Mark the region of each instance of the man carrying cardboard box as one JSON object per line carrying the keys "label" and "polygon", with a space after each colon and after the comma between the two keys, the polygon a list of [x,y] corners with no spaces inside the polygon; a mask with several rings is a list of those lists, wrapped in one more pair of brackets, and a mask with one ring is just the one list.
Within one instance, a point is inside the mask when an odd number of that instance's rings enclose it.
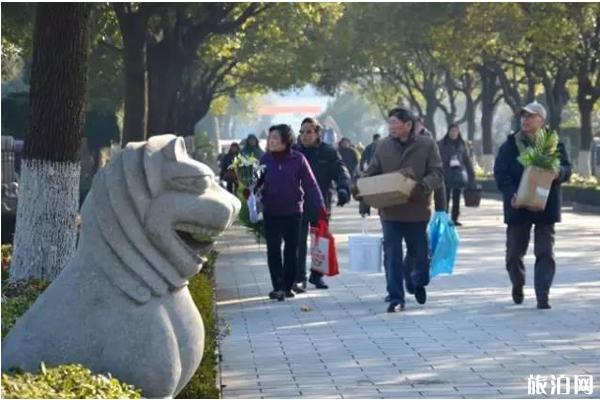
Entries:
{"label": "man carrying cardboard box", "polygon": [[556,173],[550,189],[545,209],[541,211],[536,211],[517,207],[515,201],[524,168],[518,161],[519,154],[526,148],[532,145],[536,135],[543,126],[546,118],[546,111],[541,104],[534,102],[522,108],[520,116],[521,120],[521,129],[508,137],[505,143],[499,148],[494,167],[494,174],[497,186],[503,195],[504,221],[507,225],[507,233],[506,265],[512,284],[512,299],[517,304],[521,304],[524,298],[523,289],[525,282],[525,268],[523,260],[529,244],[531,227],[535,224],[534,237],[534,252],[536,257],[534,273],[534,284],[538,309],[550,309],[549,292],[555,272],[555,263],[553,250],[555,233],[554,224],[561,220],[561,184],[569,180],[571,173],[571,167],[563,143],[558,144],[560,167]]}
{"label": "man carrying cardboard box", "polygon": [[[411,178],[416,181],[407,201],[380,208],[380,214],[383,228],[387,286],[390,302],[387,311],[392,312],[404,309],[405,300],[404,296],[403,279],[410,279],[415,291],[415,297],[418,303],[422,304],[426,302],[426,287],[429,281],[428,241],[426,231],[431,212],[433,192],[441,185],[443,177],[442,164],[437,146],[433,138],[415,133],[415,117],[410,111],[403,108],[394,108],[388,114],[388,118],[390,136],[380,140],[376,148],[369,166],[363,176],[370,177],[400,171],[411,171]],[[406,241],[408,251],[414,258],[413,270],[408,275],[403,259],[402,240]],[[360,197],[359,187],[353,186],[353,195]]]}

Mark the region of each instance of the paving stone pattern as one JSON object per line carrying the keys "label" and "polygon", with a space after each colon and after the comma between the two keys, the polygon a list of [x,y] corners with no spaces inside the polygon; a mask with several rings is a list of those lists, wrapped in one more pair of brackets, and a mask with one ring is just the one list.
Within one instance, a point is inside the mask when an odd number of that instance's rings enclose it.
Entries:
{"label": "paving stone pattern", "polygon": [[[280,303],[266,298],[271,289],[266,260],[266,249],[240,226],[229,231],[218,244],[220,255],[217,262],[217,309],[222,331],[227,332],[220,341],[222,396],[226,398],[503,398],[569,397],[547,395],[527,396],[528,375],[593,375],[595,393],[570,397],[583,398],[600,398],[600,216],[574,213],[565,208],[562,223],[557,225],[556,257],[557,271],[550,297],[553,310],[537,311],[533,286],[533,242],[526,257],[527,279],[524,304],[514,306],[510,294],[510,283],[504,265],[505,228],[501,218],[501,203],[495,200],[484,200],[478,209],[462,209],[459,255],[453,276],[436,276],[428,288],[428,302],[420,305],[408,294],[405,313],[386,314],[384,273],[365,274],[349,271],[347,235],[360,232],[361,226],[356,203],[335,210],[331,228],[336,237],[341,275],[327,279],[330,290],[316,290],[310,285],[307,293]],[[381,231],[378,216],[371,216],[368,223],[372,232]]]}

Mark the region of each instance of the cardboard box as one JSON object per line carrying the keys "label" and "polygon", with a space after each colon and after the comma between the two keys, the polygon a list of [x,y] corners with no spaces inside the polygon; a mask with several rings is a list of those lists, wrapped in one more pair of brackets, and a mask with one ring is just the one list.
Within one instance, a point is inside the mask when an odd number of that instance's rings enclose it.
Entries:
{"label": "cardboard box", "polygon": [[529,209],[535,211],[542,211],[545,209],[551,186],[555,176],[554,171],[545,170],[534,166],[530,166],[525,169],[520,182],[515,203],[516,207]]}
{"label": "cardboard box", "polygon": [[390,173],[358,179],[357,184],[359,190],[359,194],[362,198],[363,202],[374,208],[384,208],[399,205],[407,202],[411,193],[417,182],[399,172]]}

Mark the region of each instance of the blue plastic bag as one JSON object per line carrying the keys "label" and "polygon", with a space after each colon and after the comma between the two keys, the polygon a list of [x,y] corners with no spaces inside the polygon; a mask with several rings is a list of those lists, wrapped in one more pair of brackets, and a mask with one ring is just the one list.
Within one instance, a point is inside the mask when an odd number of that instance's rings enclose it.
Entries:
{"label": "blue plastic bag", "polygon": [[432,278],[439,274],[452,274],[455,264],[459,241],[459,237],[454,225],[446,212],[435,212],[429,223],[428,228],[430,259],[430,277]]}

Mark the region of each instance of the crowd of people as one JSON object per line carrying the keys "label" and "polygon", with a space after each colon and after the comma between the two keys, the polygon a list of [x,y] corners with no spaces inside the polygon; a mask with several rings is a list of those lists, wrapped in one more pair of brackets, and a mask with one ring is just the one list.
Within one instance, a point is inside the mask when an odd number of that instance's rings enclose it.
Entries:
{"label": "crowd of people", "polygon": [[[262,151],[255,135],[249,135],[243,148],[234,142],[221,160],[220,179],[226,182],[228,190],[235,191],[235,176],[228,168],[237,154],[254,155],[266,169],[257,189],[261,191],[267,252],[267,261],[273,288],[268,297],[280,301],[306,292],[308,282],[318,289],[327,289],[328,285],[318,271],[307,271],[307,243],[309,227],[328,222],[331,218],[334,191],[338,206],[342,207],[350,201],[352,195],[359,203],[359,214],[370,214],[371,210],[363,201],[355,181],[360,177],[369,177],[396,171],[411,171],[411,176],[417,183],[407,202],[378,210],[383,232],[383,244],[388,313],[405,310],[405,291],[413,295],[419,304],[426,304],[430,272],[427,227],[433,211],[449,211],[454,225],[461,226],[459,221],[461,192],[475,185],[474,165],[469,147],[463,138],[458,124],[450,124],[446,133],[438,142],[426,128],[422,118],[418,118],[408,109],[397,107],[388,112],[388,136],[372,135],[372,142],[360,153],[348,138],[341,138],[336,148],[322,139],[323,128],[316,119],[308,117],[301,122],[297,141],[290,126],[283,124],[271,126],[268,131],[266,153]],[[545,124],[546,112],[542,105],[535,102],[523,107],[520,116],[521,128],[509,136],[498,152],[494,169],[497,185],[503,195],[504,221],[507,225],[506,236],[506,268],[513,286],[511,295],[516,304],[522,304],[525,272],[523,261],[529,242],[531,229],[534,225],[535,255],[534,284],[538,309],[550,309],[549,294],[556,267],[554,259],[554,224],[560,221],[560,186],[571,176],[571,167],[563,145],[559,143],[560,165],[551,188],[547,207],[541,212],[516,207],[514,200],[524,168],[516,159],[523,150],[534,145],[535,136]]]}

